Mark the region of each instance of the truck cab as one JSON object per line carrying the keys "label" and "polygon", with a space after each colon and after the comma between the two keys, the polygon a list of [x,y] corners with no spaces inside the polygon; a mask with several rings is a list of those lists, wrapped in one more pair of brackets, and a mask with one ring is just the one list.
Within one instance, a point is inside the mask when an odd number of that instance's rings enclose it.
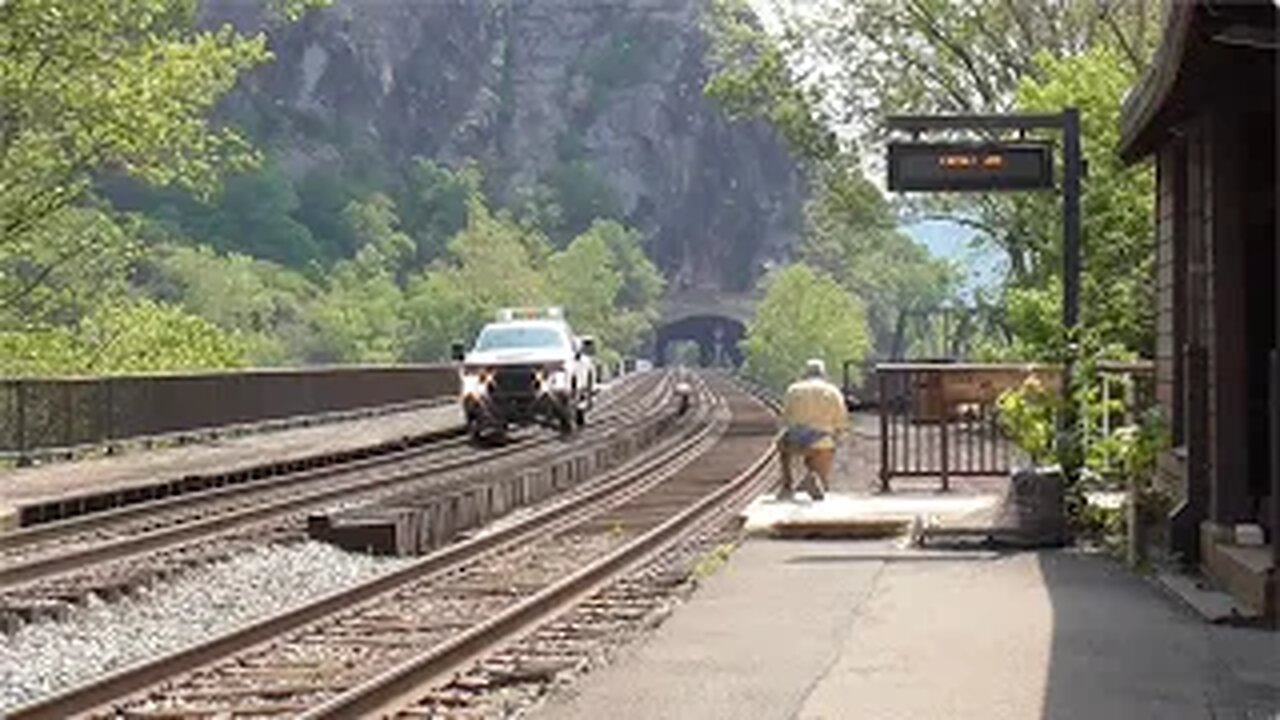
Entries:
{"label": "truck cab", "polygon": [[512,308],[499,311],[497,319],[483,327],[469,351],[457,342],[453,348],[454,359],[460,363],[461,402],[470,434],[477,440],[502,436],[512,427],[535,424],[553,427],[566,436],[585,423],[595,394],[594,342],[592,338],[575,336],[560,308]]}

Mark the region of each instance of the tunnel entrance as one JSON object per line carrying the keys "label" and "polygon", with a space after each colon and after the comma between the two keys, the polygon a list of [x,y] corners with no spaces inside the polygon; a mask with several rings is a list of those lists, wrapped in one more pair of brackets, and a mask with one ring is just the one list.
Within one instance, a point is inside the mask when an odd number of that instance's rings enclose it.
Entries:
{"label": "tunnel entrance", "polygon": [[744,360],[738,345],[745,332],[745,324],[733,318],[714,315],[695,315],[678,320],[659,327],[656,334],[653,359],[658,366],[666,366],[690,359],[691,349],[686,343],[696,343],[698,364],[703,367],[722,366],[739,367]]}

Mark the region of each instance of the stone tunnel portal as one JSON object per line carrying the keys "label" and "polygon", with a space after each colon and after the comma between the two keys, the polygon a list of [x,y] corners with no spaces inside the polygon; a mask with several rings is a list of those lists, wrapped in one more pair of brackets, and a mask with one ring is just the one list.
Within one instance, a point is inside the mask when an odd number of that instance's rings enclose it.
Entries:
{"label": "stone tunnel portal", "polygon": [[657,329],[654,348],[655,365],[664,366],[671,364],[673,344],[680,341],[692,341],[698,344],[700,365],[704,367],[719,366],[740,366],[744,358],[738,346],[745,333],[745,325],[740,321],[731,317],[715,315],[694,315],[664,324]]}

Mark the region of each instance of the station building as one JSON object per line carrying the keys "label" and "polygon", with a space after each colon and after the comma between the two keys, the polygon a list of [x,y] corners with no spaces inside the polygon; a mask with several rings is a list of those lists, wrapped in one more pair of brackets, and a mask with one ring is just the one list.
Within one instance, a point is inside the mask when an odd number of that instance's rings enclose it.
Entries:
{"label": "station building", "polygon": [[[1156,167],[1157,257],[1157,396],[1171,424],[1173,447],[1160,461],[1161,475],[1180,498],[1169,520],[1173,550],[1195,563],[1242,602],[1277,619],[1277,566],[1280,562],[1280,378],[1277,235],[1276,6],[1271,0],[1233,3],[1177,0],[1167,3],[1164,36],[1150,66],[1124,101],[1120,156],[1130,163],[1153,159]],[[1267,530],[1265,544],[1256,545],[1256,525]]]}

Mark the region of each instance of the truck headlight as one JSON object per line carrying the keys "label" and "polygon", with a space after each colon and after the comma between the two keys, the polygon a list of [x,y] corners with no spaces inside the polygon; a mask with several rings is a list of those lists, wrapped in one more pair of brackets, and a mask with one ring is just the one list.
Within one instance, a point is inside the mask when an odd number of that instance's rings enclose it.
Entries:
{"label": "truck headlight", "polygon": [[570,386],[569,377],[567,372],[561,369],[553,369],[548,372],[543,373],[539,372],[537,376],[540,392],[545,393],[566,391]]}
{"label": "truck headlight", "polygon": [[473,397],[486,395],[488,386],[488,377],[483,374],[474,374],[468,373],[462,375],[462,392],[464,396]]}

